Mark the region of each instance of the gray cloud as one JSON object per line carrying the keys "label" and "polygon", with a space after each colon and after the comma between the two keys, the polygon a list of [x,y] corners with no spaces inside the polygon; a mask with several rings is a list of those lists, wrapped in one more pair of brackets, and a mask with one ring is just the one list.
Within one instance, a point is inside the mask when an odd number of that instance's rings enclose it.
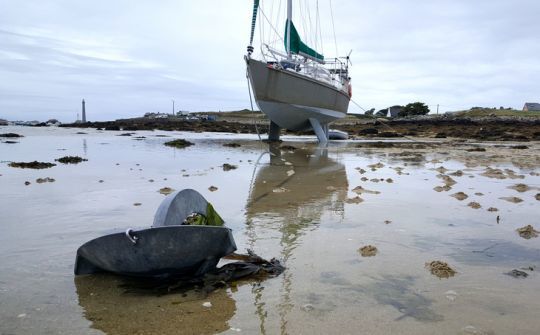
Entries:
{"label": "gray cloud", "polygon": [[[84,97],[87,101],[90,119],[109,119],[137,116],[149,111],[170,112],[173,98],[177,107],[186,110],[229,110],[249,107],[243,57],[248,38],[251,9],[250,1],[163,1],[159,3],[97,0],[83,3],[64,0],[18,2],[9,0],[0,1],[0,118],[42,120],[53,117],[66,121],[73,120],[80,108],[80,100]],[[540,3],[533,0],[505,1],[501,0],[373,1],[333,0],[338,50],[342,55],[352,49],[353,99],[366,108],[379,108],[420,100],[432,106],[440,103],[442,111],[481,106],[509,106],[521,108],[524,101],[540,101],[540,86],[537,79],[540,75],[540,26],[536,17],[540,10]],[[334,48],[328,6],[320,0],[326,55],[332,57]],[[360,112],[352,104],[349,111]]]}

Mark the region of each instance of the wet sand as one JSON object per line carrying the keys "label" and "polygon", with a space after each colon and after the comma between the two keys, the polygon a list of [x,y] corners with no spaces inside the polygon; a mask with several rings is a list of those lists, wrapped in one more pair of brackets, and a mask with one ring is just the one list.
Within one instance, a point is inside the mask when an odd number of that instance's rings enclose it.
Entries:
{"label": "wet sand", "polygon": [[[15,145],[0,143],[0,269],[0,334],[211,334],[215,333],[312,334],[391,334],[537,334],[540,324],[536,314],[540,307],[540,237],[521,238],[517,229],[530,225],[540,231],[540,204],[536,198],[540,184],[540,142],[527,142],[527,149],[515,149],[516,142],[458,142],[442,139],[427,143],[412,142],[374,145],[360,141],[332,142],[327,149],[316,148],[313,137],[284,136],[283,148],[258,142],[256,135],[245,134],[133,131],[132,137],[88,129],[80,135],[77,129],[0,127],[0,133],[24,134]],[[73,277],[73,264],[77,247],[88,240],[115,231],[150,226],[156,209],[165,196],[158,191],[164,188],[176,189],[193,188],[204,194],[232,229],[240,253],[249,248],[264,258],[278,257],[288,267],[282,275],[261,282],[246,280],[207,294],[195,291],[164,295],[140,290],[125,279],[109,275]],[[79,156],[88,160],[77,164],[63,164],[40,170],[9,167],[9,162],[52,162],[64,156]],[[450,278],[438,278],[425,265],[436,260],[448,264],[456,273]],[[163,144],[180,137],[195,144],[185,148],[171,148]],[[375,257],[362,257],[359,249],[370,244],[378,249]],[[514,269],[528,273],[526,278],[507,276]],[[462,191],[468,199],[458,202],[452,195]],[[52,178],[54,182],[36,183],[37,178]],[[226,171],[223,164],[238,167]],[[478,146],[486,151],[467,151]],[[360,196],[363,201],[346,201]],[[521,202],[504,200],[519,197]],[[467,206],[474,201],[480,208]]]}

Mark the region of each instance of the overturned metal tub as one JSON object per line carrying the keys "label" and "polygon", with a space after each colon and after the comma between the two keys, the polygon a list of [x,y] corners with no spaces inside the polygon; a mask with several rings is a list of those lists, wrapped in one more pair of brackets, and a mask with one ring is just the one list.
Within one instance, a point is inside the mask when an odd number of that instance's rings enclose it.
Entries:
{"label": "overturned metal tub", "polygon": [[[237,249],[230,229],[219,225],[224,223],[210,204],[197,192],[193,190],[184,190],[169,195],[160,206],[155,216],[153,228],[138,230],[129,229],[124,233],[116,233],[103,236],[92,240],[82,245],[77,251],[75,266],[75,275],[90,274],[100,272],[110,272],[125,275],[151,277],[174,276],[198,276],[215,269],[221,257],[230,254]],[[200,215],[205,219],[203,225],[189,225],[184,221],[193,214]],[[218,226],[206,225],[217,224]]]}

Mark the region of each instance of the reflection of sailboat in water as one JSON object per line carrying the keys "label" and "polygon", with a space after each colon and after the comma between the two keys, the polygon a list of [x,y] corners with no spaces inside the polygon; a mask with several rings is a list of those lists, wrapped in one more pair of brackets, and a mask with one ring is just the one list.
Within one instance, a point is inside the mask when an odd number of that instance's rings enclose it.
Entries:
{"label": "reflection of sailboat in water", "polygon": [[[85,317],[92,322],[92,328],[100,330],[108,334],[213,334],[229,330],[228,322],[234,315],[236,311],[236,303],[224,289],[220,289],[213,292],[206,298],[212,303],[213,308],[207,308],[201,305],[201,296],[181,296],[177,294],[156,295],[156,293],[148,290],[126,294],[126,287],[129,283],[124,281],[121,277],[105,274],[97,274],[89,276],[75,276],[75,282],[79,303],[84,310]],[[136,285],[132,289],[137,290]]]}
{"label": "reflection of sailboat in water", "polygon": [[[328,157],[328,151],[324,149],[305,150],[299,149],[293,151],[283,150],[271,145],[270,150],[270,162],[259,169],[256,174],[251,188],[246,209],[247,226],[246,231],[248,242],[251,249],[269,249],[271,254],[275,255],[279,252],[286,265],[297,247],[301,245],[301,238],[310,231],[318,228],[322,215],[330,213],[343,217],[344,202],[347,197],[348,187],[346,172],[344,165]],[[293,271],[286,270],[279,279],[282,283],[279,308],[281,333],[286,333],[286,318],[293,305],[291,297]],[[263,288],[256,286],[252,291],[255,298],[255,306],[260,319],[260,330],[264,333],[266,314],[264,310]]]}

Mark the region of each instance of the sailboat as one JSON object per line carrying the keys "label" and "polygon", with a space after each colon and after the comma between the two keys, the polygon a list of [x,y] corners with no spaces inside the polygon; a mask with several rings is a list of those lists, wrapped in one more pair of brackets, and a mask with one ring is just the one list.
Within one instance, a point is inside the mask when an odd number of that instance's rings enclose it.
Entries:
{"label": "sailboat", "polygon": [[261,111],[267,115],[270,121],[269,141],[278,141],[281,128],[297,131],[309,130],[313,129],[320,143],[327,143],[329,136],[329,123],[335,120],[346,116],[352,92],[348,68],[349,64],[349,56],[345,57],[345,62],[340,58],[327,58],[303,42],[292,20],[292,0],[287,0],[287,16],[283,39],[285,51],[279,50],[266,44],[261,41],[261,59],[256,59],[251,56],[254,50],[253,41],[257,16],[259,9],[259,0],[254,1],[250,41],[245,58],[249,80],[254,94],[255,100]]}

